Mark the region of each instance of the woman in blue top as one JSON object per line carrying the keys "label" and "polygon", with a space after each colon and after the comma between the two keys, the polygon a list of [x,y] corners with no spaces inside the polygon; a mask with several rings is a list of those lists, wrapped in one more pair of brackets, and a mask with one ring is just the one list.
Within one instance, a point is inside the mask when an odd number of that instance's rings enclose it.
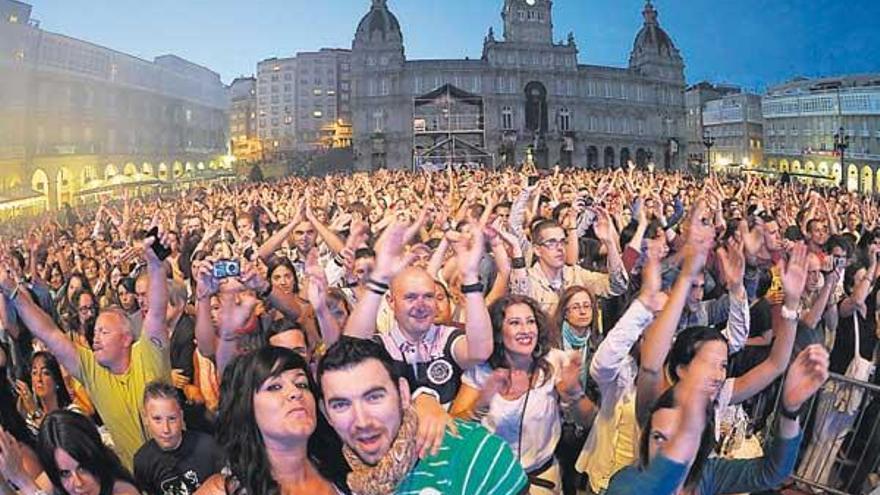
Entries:
{"label": "woman in blue top", "polygon": [[714,441],[712,418],[712,403],[717,387],[713,385],[712,368],[716,359],[701,350],[691,365],[696,367],[674,387],[662,395],[656,402],[642,431],[641,464],[623,469],[610,482],[606,495],[636,494],[641,495],[662,495],[683,494],[708,495],[755,492],[775,488],[793,472],[802,436],[798,417],[800,409],[824,383],[828,376],[828,353],[821,345],[812,345],[802,351],[789,368],[783,388],[775,434],[765,446],[763,457],[745,460],[732,460],[709,457]]}

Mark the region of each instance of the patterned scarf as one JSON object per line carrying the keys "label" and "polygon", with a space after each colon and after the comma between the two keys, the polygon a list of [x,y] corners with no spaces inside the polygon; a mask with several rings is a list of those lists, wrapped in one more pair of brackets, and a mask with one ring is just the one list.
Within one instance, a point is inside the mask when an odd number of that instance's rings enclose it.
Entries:
{"label": "patterned scarf", "polygon": [[349,487],[353,492],[362,495],[385,495],[394,492],[397,487],[409,473],[419,458],[415,446],[418,427],[418,419],[412,408],[406,408],[399,431],[389,450],[375,466],[366,465],[348,446],[344,446],[343,453],[352,470],[347,479]]}

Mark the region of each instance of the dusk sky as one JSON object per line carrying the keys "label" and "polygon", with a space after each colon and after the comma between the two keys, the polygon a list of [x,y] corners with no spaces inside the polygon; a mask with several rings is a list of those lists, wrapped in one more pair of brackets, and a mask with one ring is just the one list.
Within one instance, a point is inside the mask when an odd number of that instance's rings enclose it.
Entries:
{"label": "dusk sky", "polygon": [[[227,84],[236,76],[252,74],[259,60],[327,47],[349,47],[358,21],[369,9],[370,0],[137,0],[33,0],[33,15],[44,29],[80,38],[147,59],[170,52],[217,71]],[[848,73],[880,72],[880,0],[655,0],[661,22],[684,56],[688,83],[704,80],[736,83],[755,91],[800,75],[815,76]],[[480,57],[483,36],[491,25],[500,39],[502,33],[500,11],[504,0],[388,0],[402,26],[408,59]],[[580,63],[626,66],[635,35],[642,24],[643,0],[556,0],[554,4],[554,35],[560,41],[572,30],[580,48]]]}

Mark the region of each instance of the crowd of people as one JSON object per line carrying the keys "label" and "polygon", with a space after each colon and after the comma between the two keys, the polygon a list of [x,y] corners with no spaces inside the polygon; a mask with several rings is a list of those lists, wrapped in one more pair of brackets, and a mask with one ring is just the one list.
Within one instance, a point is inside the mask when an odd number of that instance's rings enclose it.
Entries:
{"label": "crowd of people", "polygon": [[876,201],[845,192],[753,177],[692,177],[635,170],[541,170],[525,167],[500,171],[376,172],[195,188],[175,197],[124,197],[0,225],[0,493],[39,494],[432,494],[700,494],[747,493],[778,489],[795,473],[828,483],[832,462],[865,401],[864,395],[828,380],[830,371],[858,380],[872,379],[877,335],[880,226]]}

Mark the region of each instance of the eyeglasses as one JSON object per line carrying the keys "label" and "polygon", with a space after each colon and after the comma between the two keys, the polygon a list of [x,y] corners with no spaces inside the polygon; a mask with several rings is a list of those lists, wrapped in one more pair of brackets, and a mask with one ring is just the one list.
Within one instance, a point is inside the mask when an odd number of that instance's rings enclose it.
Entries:
{"label": "eyeglasses", "polygon": [[78,308],[79,313],[93,313],[94,311],[92,307],[82,307]]}
{"label": "eyeglasses", "polygon": [[565,245],[566,239],[548,239],[538,243],[538,246],[544,247],[548,249],[556,249]]}
{"label": "eyeglasses", "polygon": [[566,310],[572,312],[588,312],[592,310],[592,303],[575,303],[566,307]]}

